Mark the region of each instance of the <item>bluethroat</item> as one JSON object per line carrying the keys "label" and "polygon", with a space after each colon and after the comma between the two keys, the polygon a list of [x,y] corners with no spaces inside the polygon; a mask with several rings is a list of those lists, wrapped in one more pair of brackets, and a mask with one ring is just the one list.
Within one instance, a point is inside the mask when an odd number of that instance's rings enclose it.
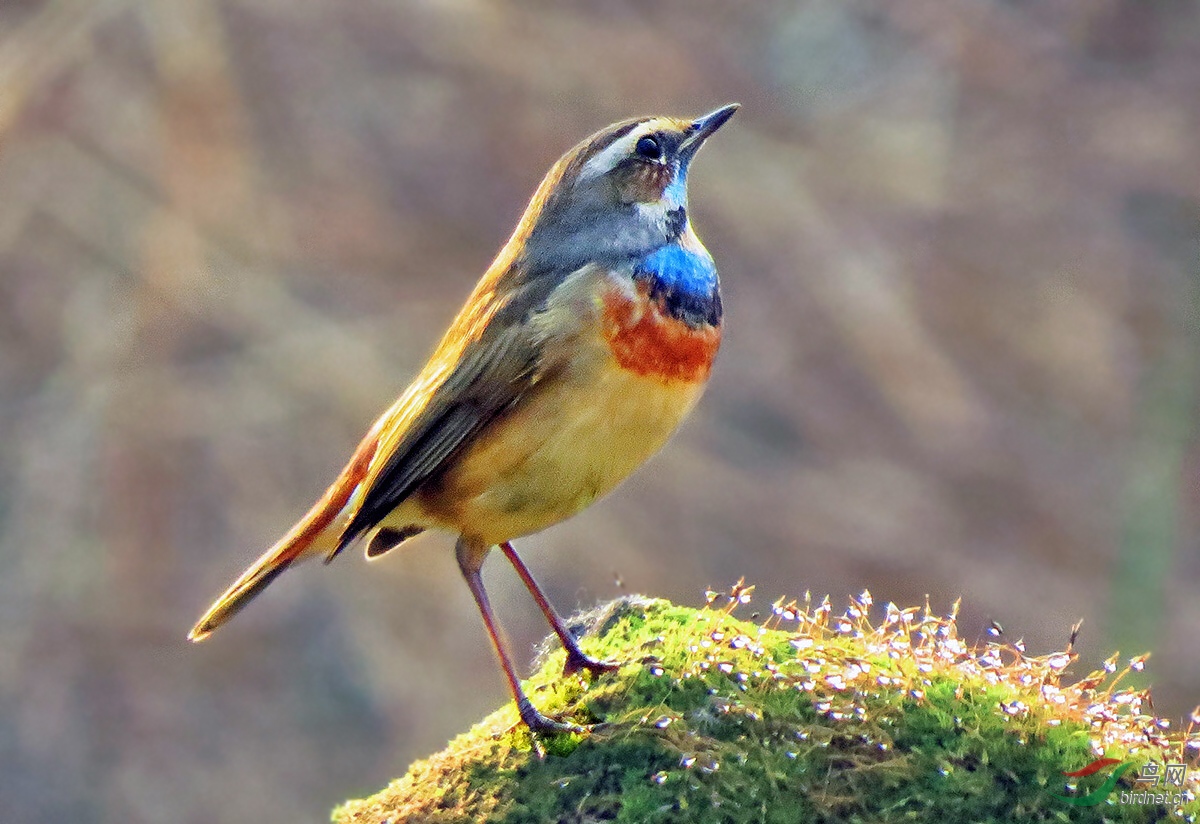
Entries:
{"label": "bluethroat", "polygon": [[497,545],[513,566],[566,649],[566,672],[611,670],[616,666],[585,655],[510,543],[570,517],[611,490],[662,446],[703,393],[721,338],[722,307],[716,267],[690,225],[687,209],[687,175],[696,152],[738,109],[733,103],[694,120],[656,117],[627,120],[602,129],[565,154],[546,174],[516,227],[415,380],[371,428],[335,481],[302,519],[227,589],[191,630],[190,640],[202,641],[291,565],[317,555],[329,562],[351,543],[365,538],[367,557],[376,558],[428,528],[457,534],[456,560],[472,593],[524,723],[535,732],[578,729],[540,714],[523,692],[482,584],[481,567],[491,548]]}

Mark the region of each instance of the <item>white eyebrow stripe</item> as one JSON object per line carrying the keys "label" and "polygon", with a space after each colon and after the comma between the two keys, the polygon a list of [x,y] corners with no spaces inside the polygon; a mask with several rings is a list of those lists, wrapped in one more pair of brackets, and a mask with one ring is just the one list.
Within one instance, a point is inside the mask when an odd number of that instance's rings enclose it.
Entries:
{"label": "white eyebrow stripe", "polygon": [[628,134],[620,138],[590,159],[580,171],[579,181],[586,181],[601,176],[612,169],[629,154],[638,140],[652,130],[649,123],[639,125]]}

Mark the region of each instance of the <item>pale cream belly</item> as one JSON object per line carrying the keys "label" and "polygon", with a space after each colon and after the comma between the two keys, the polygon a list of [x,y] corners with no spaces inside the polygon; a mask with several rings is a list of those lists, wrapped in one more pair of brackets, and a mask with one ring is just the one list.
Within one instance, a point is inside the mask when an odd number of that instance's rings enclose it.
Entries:
{"label": "pale cream belly", "polygon": [[610,357],[596,358],[594,368],[578,368],[559,379],[550,381],[486,430],[436,482],[413,496],[422,516],[420,520],[492,544],[533,533],[575,514],[612,489],[661,448],[702,394],[704,382],[665,381],[638,375],[620,368]]}

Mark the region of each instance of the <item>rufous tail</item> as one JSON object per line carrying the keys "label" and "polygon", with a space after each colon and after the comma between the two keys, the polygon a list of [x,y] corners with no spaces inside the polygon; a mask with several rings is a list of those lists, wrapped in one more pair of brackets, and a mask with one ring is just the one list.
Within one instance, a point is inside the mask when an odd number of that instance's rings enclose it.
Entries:
{"label": "rufous tail", "polygon": [[289,534],[262,556],[249,568],[219,597],[190,631],[188,637],[193,642],[201,641],[236,614],[280,574],[302,555],[310,541],[301,540],[306,536]]}
{"label": "rufous tail", "polygon": [[189,640],[196,642],[203,640],[242,609],[270,583],[292,564],[323,551],[332,551],[355,503],[352,499],[366,474],[377,445],[377,424],[359,446],[351,460],[325,494],[291,530],[246,570],[207,611],[188,634]]}

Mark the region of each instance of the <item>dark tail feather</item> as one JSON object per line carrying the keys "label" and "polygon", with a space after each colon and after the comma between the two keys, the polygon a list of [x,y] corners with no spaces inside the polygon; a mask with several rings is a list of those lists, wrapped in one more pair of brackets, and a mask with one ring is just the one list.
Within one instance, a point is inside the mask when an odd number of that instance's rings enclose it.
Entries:
{"label": "dark tail feather", "polygon": [[424,531],[423,527],[412,525],[400,529],[384,528],[377,531],[368,543],[365,553],[367,558],[373,559],[397,547],[406,540],[419,534]]}

